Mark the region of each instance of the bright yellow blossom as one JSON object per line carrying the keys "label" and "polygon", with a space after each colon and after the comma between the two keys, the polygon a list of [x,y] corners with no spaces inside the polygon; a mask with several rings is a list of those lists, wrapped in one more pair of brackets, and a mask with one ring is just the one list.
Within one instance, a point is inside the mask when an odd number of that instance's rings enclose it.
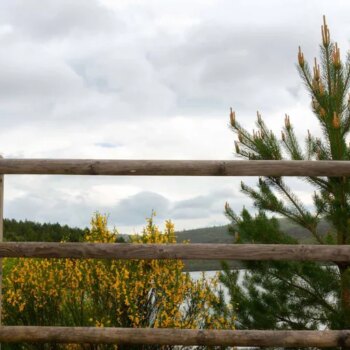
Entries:
{"label": "bright yellow blossom", "polygon": [[[12,259],[10,272],[4,279],[4,324],[80,326],[149,327],[206,328],[233,328],[234,318],[231,311],[225,315],[217,314],[216,307],[220,302],[217,279],[207,280],[204,275],[197,281],[192,280],[189,274],[184,272],[184,263],[179,260],[124,260],[70,259]],[[131,243],[176,243],[174,227],[171,221],[166,221],[164,233],[153,223],[152,215],[141,235],[132,236]],[[91,228],[85,235],[85,242],[93,242],[116,243],[118,235],[115,230],[108,230],[107,216],[96,214],[91,221]],[[61,346],[67,349],[83,349],[83,347],[69,345]],[[118,349],[109,345],[108,349]],[[99,346],[95,349],[105,349]]]}

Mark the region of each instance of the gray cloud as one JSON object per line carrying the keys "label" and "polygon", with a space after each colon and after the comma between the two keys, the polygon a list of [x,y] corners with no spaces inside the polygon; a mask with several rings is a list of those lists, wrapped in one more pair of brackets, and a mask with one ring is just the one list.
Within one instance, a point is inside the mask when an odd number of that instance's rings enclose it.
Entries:
{"label": "gray cloud", "polygon": [[224,212],[224,205],[227,200],[231,197],[237,195],[232,189],[226,188],[225,190],[217,191],[210,192],[204,195],[198,196],[188,199],[179,201],[174,204],[170,213],[170,217],[175,219],[194,218],[198,218],[209,217],[214,213],[218,214]]}
{"label": "gray cloud", "polygon": [[36,0],[4,0],[2,3],[2,13],[1,18],[9,24],[22,35],[30,36],[34,39],[48,40],[65,38],[68,35],[94,34],[111,30],[116,27],[119,29],[121,24],[120,20],[112,15],[111,11],[94,0],[79,0],[75,1],[63,0],[58,1],[54,0],[47,0],[44,5]]}
{"label": "gray cloud", "polygon": [[118,226],[118,224],[123,225],[134,224],[136,225],[144,223],[146,217],[150,217],[152,210],[155,210],[159,218],[163,218],[166,217],[169,209],[169,200],[162,196],[156,193],[150,192],[145,191],[129,197],[122,200],[114,207],[110,208],[110,217],[113,222]]}
{"label": "gray cloud", "polygon": [[[342,1],[311,1],[306,5],[300,0],[290,2],[245,0],[192,1],[179,0],[143,2],[131,0],[120,2],[105,0],[50,0],[43,2],[35,0],[3,0],[0,5],[0,152],[10,157],[119,158],[217,159],[232,158],[233,138],[227,127],[227,112],[230,105],[234,107],[241,122],[250,129],[254,121],[256,108],[260,110],[274,129],[282,125],[284,112],[291,113],[299,136],[306,128],[315,129],[309,111],[309,101],[295,69],[297,46],[301,44],[308,59],[317,54],[320,37],[319,28],[323,12],[328,15],[333,37],[338,39],[341,48],[347,47],[350,35],[347,14],[350,7]],[[38,177],[29,181],[7,181],[6,216],[44,221],[59,221],[74,225],[88,225],[90,215],[96,210],[109,213],[111,222],[129,228],[139,224],[155,209],[160,219],[172,218],[186,227],[222,222],[224,201],[228,200],[237,212],[244,204],[249,206],[249,200],[238,193],[238,179],[232,180],[232,187],[219,181],[191,179],[174,181],[168,180],[131,179],[96,182],[78,179]],[[309,203],[308,197],[303,195],[310,190],[299,183],[292,182],[293,188]],[[123,191],[117,183],[125,185],[127,189]]]}
{"label": "gray cloud", "polygon": [[[303,35],[302,29],[267,27],[258,26],[247,29],[244,24],[236,25],[224,24],[216,19],[205,20],[191,26],[180,37],[178,32],[156,31],[150,37],[134,30],[133,23],[125,24],[122,31],[118,25],[122,13],[109,10],[96,1],[90,0],[82,4],[74,2],[49,0],[45,6],[45,11],[37,11],[37,1],[17,1],[4,3],[3,21],[13,27],[13,32],[4,36],[1,60],[0,100],[5,108],[16,120],[25,118],[44,119],[74,119],[104,120],[146,117],[164,117],[178,113],[206,116],[215,113],[226,113],[228,106],[233,105],[242,112],[258,108],[268,111],[280,109],[282,105],[294,103],[296,95],[289,92],[300,88],[293,64],[298,42]],[[35,40],[40,33],[42,41]]]}
{"label": "gray cloud", "polygon": [[[186,40],[177,45],[169,45],[160,50],[155,50],[149,54],[150,59],[159,70],[164,83],[176,91],[178,98],[178,107],[182,110],[200,111],[206,113],[227,110],[227,106],[233,104],[238,110],[243,111],[259,108],[268,111],[279,109],[283,106],[296,100],[295,93],[291,94],[290,90],[299,90],[301,86],[294,65],[298,43],[303,33],[299,30],[289,33],[285,30],[279,31],[274,28],[249,28],[237,27],[215,23],[203,23],[187,33]],[[251,93],[258,90],[257,94]]]}
{"label": "gray cloud", "polygon": [[[88,187],[80,193],[68,191],[62,192],[59,185],[63,180],[58,180],[53,189],[43,188],[40,193],[40,181],[32,183],[33,189],[31,193],[25,194],[26,186],[19,186],[18,190],[23,194],[11,199],[7,199],[5,203],[5,217],[21,219],[30,219],[42,222],[58,222],[83,227],[88,225],[90,217],[94,211],[98,211],[109,215],[109,224],[119,227],[143,225],[146,217],[150,217],[152,211],[156,211],[158,220],[173,219],[175,223],[179,220],[208,219],[214,221],[221,216],[220,223],[225,222],[223,214],[225,201],[243,197],[232,186],[212,191],[204,195],[197,196],[184,200],[173,200],[157,193],[152,191],[142,191],[117,201],[110,201],[109,205],[99,203],[85,192]],[[243,203],[245,199],[240,199],[239,206]],[[116,195],[118,194],[116,189],[111,189]]]}

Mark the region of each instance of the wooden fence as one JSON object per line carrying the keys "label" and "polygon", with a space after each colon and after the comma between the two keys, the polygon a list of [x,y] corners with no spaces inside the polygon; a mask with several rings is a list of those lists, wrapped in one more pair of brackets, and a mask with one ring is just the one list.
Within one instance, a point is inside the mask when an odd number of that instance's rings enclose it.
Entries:
{"label": "wooden fence", "polygon": [[[327,331],[223,330],[160,329],[148,328],[121,328],[65,327],[5,326],[0,326],[0,343],[30,342],[41,343],[86,343],[183,345],[287,347],[350,347],[350,330]],[[48,175],[52,174],[77,175],[200,176],[322,176],[337,177],[350,176],[350,162],[344,161],[233,161],[121,160],[24,159],[0,159],[0,174],[29,174]],[[242,245],[224,244],[129,244],[79,243],[34,243],[0,242],[0,257],[75,258],[144,259],[207,259],[230,260],[281,260],[350,262],[350,245],[262,245],[246,244]],[[3,175],[0,182],[0,240],[2,233]]]}

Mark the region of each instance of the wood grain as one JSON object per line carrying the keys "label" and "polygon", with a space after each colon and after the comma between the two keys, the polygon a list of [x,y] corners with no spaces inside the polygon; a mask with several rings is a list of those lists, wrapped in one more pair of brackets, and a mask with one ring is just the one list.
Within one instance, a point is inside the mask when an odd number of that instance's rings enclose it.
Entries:
{"label": "wood grain", "polygon": [[214,244],[204,243],[182,244],[145,244],[123,243],[58,243],[36,242],[2,242],[0,245],[0,257],[57,258],[87,258],[120,259],[150,259],[213,260],[282,260],[350,262],[350,245],[305,245],[261,244]]}
{"label": "wood grain", "polygon": [[[4,175],[0,173],[0,243],[3,242],[3,219],[4,199]],[[3,311],[2,313],[3,305],[3,262],[1,258],[0,259],[0,326],[2,325]],[[2,346],[0,342],[0,350],[2,349]],[[0,159],[2,159],[2,157],[0,154]]]}
{"label": "wood grain", "polygon": [[121,175],[144,176],[328,176],[332,177],[345,176],[350,176],[350,161],[267,161],[263,160],[259,161],[211,160],[119,160],[87,159],[0,159],[0,173],[5,174],[11,174],[84,175]]}
{"label": "wood grain", "polygon": [[97,344],[101,343],[118,344],[148,344],[171,345],[204,345],[213,346],[217,345],[226,346],[257,346],[268,347],[272,346],[279,347],[327,347],[350,346],[350,330],[328,331],[280,331],[258,330],[241,331],[229,330],[201,330],[179,329],[121,328],[64,327],[7,326],[4,326],[0,328],[0,342],[5,343],[30,342],[35,343],[92,343]]}

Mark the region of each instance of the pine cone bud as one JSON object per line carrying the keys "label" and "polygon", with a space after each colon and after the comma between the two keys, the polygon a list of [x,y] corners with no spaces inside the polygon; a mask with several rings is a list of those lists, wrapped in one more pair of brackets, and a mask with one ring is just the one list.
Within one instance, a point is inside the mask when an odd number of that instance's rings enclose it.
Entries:
{"label": "pine cone bud", "polygon": [[336,42],[335,46],[332,59],[333,59],[333,64],[335,68],[335,69],[339,69],[341,66],[340,55],[340,51],[337,45],[337,43]]}
{"label": "pine cone bud", "polygon": [[333,117],[332,124],[335,129],[339,129],[340,127],[340,119],[336,112],[334,112]]}
{"label": "pine cone bud", "polygon": [[236,126],[235,125],[235,120],[236,118],[235,113],[232,109],[231,107],[230,109],[230,122],[232,127]]}
{"label": "pine cone bud", "polygon": [[285,115],[285,126],[288,131],[291,127],[290,121],[290,117],[286,114]]}
{"label": "pine cone bud", "polygon": [[241,132],[238,133],[238,138],[239,142],[243,142],[243,136]]}
{"label": "pine cone bud", "polygon": [[257,119],[260,124],[262,122],[262,118],[260,113],[259,112],[258,110],[257,113]]}
{"label": "pine cone bud", "polygon": [[325,88],[324,87],[323,83],[320,81],[319,80],[318,87],[319,93],[321,96],[324,95]]}
{"label": "pine cone bud", "polygon": [[282,141],[285,142],[286,141],[285,134],[282,130],[281,133]]}
{"label": "pine cone bud", "polygon": [[325,118],[326,114],[326,111],[322,106],[319,111],[319,115],[323,118]]}
{"label": "pine cone bud", "polygon": [[300,67],[303,68],[305,63],[304,58],[304,56],[301,50],[301,48],[299,45],[298,58],[298,62]]}
{"label": "pine cone bud", "polygon": [[313,72],[314,76],[313,77],[316,82],[318,82],[320,79],[320,68],[318,63],[317,65],[317,60],[315,57],[314,62]]}
{"label": "pine cone bud", "polygon": [[238,153],[239,155],[240,151],[239,145],[237,141],[235,141],[235,149],[236,153]]}
{"label": "pine cone bud", "polygon": [[321,26],[322,40],[324,47],[328,47],[330,43],[330,33],[328,27],[326,23],[326,18],[327,17],[323,16],[323,25]]}
{"label": "pine cone bud", "polygon": [[316,153],[317,155],[317,159],[320,160],[321,158],[321,150],[319,149],[318,148]]}

